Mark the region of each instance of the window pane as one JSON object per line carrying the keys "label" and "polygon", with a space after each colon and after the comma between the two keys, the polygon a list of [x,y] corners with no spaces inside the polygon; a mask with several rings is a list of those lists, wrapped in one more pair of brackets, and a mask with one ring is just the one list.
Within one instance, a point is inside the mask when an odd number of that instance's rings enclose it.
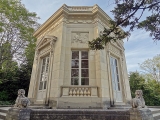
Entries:
{"label": "window pane", "polygon": [[71,77],[78,77],[79,75],[79,69],[72,69],[71,72]]}
{"label": "window pane", "polygon": [[72,60],[71,65],[72,68],[79,68],[79,60]]}
{"label": "window pane", "polygon": [[82,60],[81,63],[81,67],[84,68],[88,68],[88,60]]}
{"label": "window pane", "polygon": [[119,82],[119,75],[117,73],[117,82]]}
{"label": "window pane", "polygon": [[120,91],[120,83],[118,83],[118,91]]}
{"label": "window pane", "polygon": [[115,58],[115,64],[117,67],[117,60]]}
{"label": "window pane", "polygon": [[43,82],[40,82],[39,86],[39,90],[42,90]]}
{"label": "window pane", "polygon": [[72,51],[72,59],[79,59],[79,51]]}
{"label": "window pane", "polygon": [[43,73],[45,68],[44,64],[42,67],[41,73]]}
{"label": "window pane", "polygon": [[46,67],[46,72],[48,72],[49,61],[49,57],[47,60]]}
{"label": "window pane", "polygon": [[81,81],[81,85],[89,85],[89,78],[82,78]]}
{"label": "window pane", "polygon": [[45,57],[43,60],[43,64],[41,65],[45,65]]}
{"label": "window pane", "polygon": [[46,73],[42,73],[41,76],[41,80],[39,81],[44,81],[45,79],[45,75],[44,74]]}
{"label": "window pane", "polygon": [[118,74],[118,67],[116,67],[116,74]]}
{"label": "window pane", "polygon": [[81,77],[89,77],[88,73],[88,69],[81,69]]}
{"label": "window pane", "polygon": [[78,85],[79,83],[78,84],[79,81],[78,80],[80,79],[76,78],[71,78],[71,85]]}
{"label": "window pane", "polygon": [[47,81],[44,81],[44,89],[46,89],[46,85]]}
{"label": "window pane", "polygon": [[81,54],[81,58],[84,59],[88,59],[88,52],[86,51],[82,51]]}

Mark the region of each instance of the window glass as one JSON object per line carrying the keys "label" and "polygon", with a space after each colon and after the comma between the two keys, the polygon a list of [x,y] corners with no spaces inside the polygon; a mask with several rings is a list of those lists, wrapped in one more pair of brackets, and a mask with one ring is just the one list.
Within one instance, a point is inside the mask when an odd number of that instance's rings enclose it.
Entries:
{"label": "window glass", "polygon": [[71,65],[72,68],[79,68],[79,60],[72,60]]}
{"label": "window glass", "polygon": [[78,77],[79,75],[79,69],[72,69],[71,72],[71,77]]}
{"label": "window glass", "polygon": [[81,69],[81,74],[82,72],[81,77],[89,77],[88,70],[89,69]]}
{"label": "window glass", "polygon": [[72,59],[79,59],[79,51],[72,51]]}
{"label": "window glass", "polygon": [[72,51],[72,55],[71,66],[71,85],[89,85],[89,73],[88,66],[89,68],[88,61],[88,51]]}
{"label": "window glass", "polygon": [[43,58],[42,61],[41,72],[40,77],[39,90],[41,90],[46,89],[48,76],[49,64],[49,56],[47,56]]}
{"label": "window glass", "polygon": [[81,85],[89,85],[89,78],[81,78]]}
{"label": "window glass", "polygon": [[79,83],[79,78],[71,78],[71,85],[78,85]]}
{"label": "window glass", "polygon": [[88,68],[88,60],[82,60],[81,63],[81,67],[84,68]]}
{"label": "window glass", "polygon": [[88,59],[88,52],[86,51],[82,51],[81,54],[81,58],[84,59]]}
{"label": "window glass", "polygon": [[113,89],[116,90],[120,91],[120,83],[119,79],[118,66],[117,59],[116,59],[112,57],[110,59],[111,70],[112,80]]}

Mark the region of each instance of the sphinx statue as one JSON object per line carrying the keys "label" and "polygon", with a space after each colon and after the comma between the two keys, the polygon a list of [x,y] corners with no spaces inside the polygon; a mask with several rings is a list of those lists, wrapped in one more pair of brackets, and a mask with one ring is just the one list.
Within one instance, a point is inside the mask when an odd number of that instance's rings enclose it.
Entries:
{"label": "sphinx statue", "polygon": [[25,90],[23,89],[19,89],[18,92],[18,96],[15,102],[15,103],[14,107],[23,108],[27,108],[30,104],[30,102],[28,98],[26,97],[25,96]]}
{"label": "sphinx statue", "polygon": [[145,108],[146,106],[145,107],[145,102],[143,97],[143,93],[142,90],[136,90],[135,93],[135,98],[133,98],[131,102],[132,106],[132,108]]}

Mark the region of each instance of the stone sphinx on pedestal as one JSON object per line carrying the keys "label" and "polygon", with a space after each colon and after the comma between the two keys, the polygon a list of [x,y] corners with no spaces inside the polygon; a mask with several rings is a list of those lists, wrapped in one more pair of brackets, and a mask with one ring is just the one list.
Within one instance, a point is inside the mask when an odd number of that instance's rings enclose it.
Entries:
{"label": "stone sphinx on pedestal", "polygon": [[135,94],[135,98],[133,98],[131,104],[132,102],[132,108],[145,108],[146,106],[145,107],[145,102],[143,97],[143,93],[142,90],[136,90]]}
{"label": "stone sphinx on pedestal", "polygon": [[144,97],[143,99],[143,94],[142,90],[136,90],[135,93],[135,99],[134,97],[131,101],[132,108],[129,110],[130,114],[130,120],[154,120],[151,110],[150,110],[146,107]]}
{"label": "stone sphinx on pedestal", "polygon": [[25,96],[25,90],[23,89],[19,89],[18,92],[18,96],[15,102],[15,103],[14,107],[13,107],[9,109],[7,114],[6,116],[6,120],[30,120],[30,117],[31,109],[28,108],[28,107],[30,104],[30,102],[28,98],[26,97]]}
{"label": "stone sphinx on pedestal", "polygon": [[25,90],[23,89],[19,89],[18,92],[18,96],[15,102],[15,103],[14,107],[23,108],[27,108],[30,104],[30,102],[28,98],[26,97],[25,96]]}

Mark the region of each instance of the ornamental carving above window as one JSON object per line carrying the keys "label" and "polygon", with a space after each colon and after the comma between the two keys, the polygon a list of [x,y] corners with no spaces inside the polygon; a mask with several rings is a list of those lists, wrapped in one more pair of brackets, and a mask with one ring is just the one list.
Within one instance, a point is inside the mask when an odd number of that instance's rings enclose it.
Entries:
{"label": "ornamental carving above window", "polygon": [[76,32],[72,33],[72,43],[83,43],[87,44],[89,39],[89,33],[87,32]]}

